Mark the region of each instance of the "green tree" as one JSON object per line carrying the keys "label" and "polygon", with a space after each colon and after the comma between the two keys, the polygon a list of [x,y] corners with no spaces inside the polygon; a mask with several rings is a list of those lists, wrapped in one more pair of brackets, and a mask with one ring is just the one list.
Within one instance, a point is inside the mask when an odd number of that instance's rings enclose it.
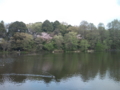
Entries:
{"label": "green tree", "polygon": [[70,32],[74,32],[78,33],[79,27],[77,26],[71,26],[67,28],[67,31]]}
{"label": "green tree", "polygon": [[80,43],[81,50],[85,52],[86,52],[89,46],[90,46],[87,40],[83,39],[82,39]]}
{"label": "green tree", "polygon": [[35,43],[36,51],[44,50],[43,49],[43,44],[47,42],[47,41],[41,38],[42,37],[37,37],[37,39],[36,37],[34,41]]}
{"label": "green tree", "polygon": [[50,51],[54,50],[54,45],[53,41],[48,41],[50,42],[46,42],[43,46],[44,49]]}
{"label": "green tree", "polygon": [[80,24],[79,29],[78,33],[79,31],[79,34],[83,35],[82,36],[84,40],[86,38],[87,30],[89,30],[89,23],[87,21],[82,21]]}
{"label": "green tree", "polygon": [[17,50],[28,50],[26,51],[33,49],[34,47],[33,36],[29,34],[25,33],[20,33],[18,32],[14,34],[13,37],[10,38],[11,46],[12,49]]}
{"label": "green tree", "polygon": [[60,28],[60,22],[56,20],[53,24],[54,31],[55,30]]}
{"label": "green tree", "polygon": [[53,27],[52,23],[48,20],[45,20],[42,25],[42,31],[47,32],[52,32],[53,31]]}
{"label": "green tree", "polygon": [[87,39],[90,45],[90,48],[93,49],[94,49],[96,44],[99,40],[100,36],[98,30],[89,30],[86,35],[86,41]]}
{"label": "green tree", "polygon": [[67,33],[69,32],[67,31],[68,25],[65,23],[61,23],[60,26],[59,30],[60,32],[63,36]]}
{"label": "green tree", "polygon": [[55,46],[56,49],[62,49],[63,47],[63,43],[64,39],[63,41],[63,36],[59,34],[60,35],[55,35],[53,38],[53,39]]}
{"label": "green tree", "polygon": [[98,31],[100,36],[100,40],[103,44],[103,41],[109,38],[109,35],[107,29],[106,31],[103,23],[99,23],[98,26]]}
{"label": "green tree", "polygon": [[3,38],[6,36],[6,31],[4,26],[4,22],[2,21],[1,20],[0,27],[0,37]]}
{"label": "green tree", "polygon": [[92,23],[89,23],[88,26],[88,30],[97,30],[96,26]]}
{"label": "green tree", "polygon": [[42,32],[42,23],[40,22],[35,22],[37,23],[33,23],[27,24],[27,29],[28,27],[29,32],[33,34],[33,33],[37,33]]}
{"label": "green tree", "polygon": [[11,24],[10,25],[8,29],[9,30],[8,33],[9,37],[13,36],[16,32],[19,32],[28,33],[28,30],[25,24],[25,23],[17,21],[15,22],[14,22]]}
{"label": "green tree", "polygon": [[109,33],[110,37],[109,35],[111,42],[112,40],[111,49],[120,49],[120,20],[119,22],[116,18],[116,20],[111,21],[113,22],[108,23],[108,27]]}
{"label": "green tree", "polygon": [[96,45],[95,50],[98,51],[104,51],[105,50],[105,46],[101,43],[99,41]]}
{"label": "green tree", "polygon": [[65,50],[77,50],[78,41],[77,37],[77,33],[75,32],[70,32],[66,34],[65,33],[64,40]]}
{"label": "green tree", "polygon": [[3,39],[2,40],[0,44],[3,50],[3,51],[8,50],[9,50],[11,45],[10,42],[7,41]]}

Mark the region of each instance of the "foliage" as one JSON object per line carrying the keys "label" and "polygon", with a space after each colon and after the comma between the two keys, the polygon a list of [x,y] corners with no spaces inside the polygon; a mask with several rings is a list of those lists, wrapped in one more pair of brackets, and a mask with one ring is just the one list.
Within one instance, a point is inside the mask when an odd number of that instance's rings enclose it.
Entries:
{"label": "foliage", "polygon": [[35,23],[31,23],[27,24],[27,27],[28,29],[31,34],[36,33],[42,32],[42,23],[41,22],[37,22]]}
{"label": "foliage", "polygon": [[61,23],[59,29],[60,33],[64,36],[67,32],[68,33],[67,29],[68,25],[66,25],[63,23]]}
{"label": "foliage", "polygon": [[33,41],[33,36],[29,34],[25,33],[20,33],[18,32],[14,34],[13,37],[10,38],[11,46],[12,49],[19,50],[28,50],[32,49],[34,44]]}
{"label": "foliage", "polygon": [[80,46],[82,51],[86,52],[89,46],[90,46],[87,40],[83,39],[82,41],[81,39]]}
{"label": "foliage", "polygon": [[79,27],[77,26],[71,26],[67,28],[68,32],[76,32],[77,33],[79,29]]}
{"label": "foliage", "polygon": [[77,37],[77,33],[73,32],[68,32],[70,33],[65,34],[64,40],[65,50],[76,50],[77,49],[78,41]]}
{"label": "foliage", "polygon": [[42,31],[47,32],[52,32],[53,31],[53,27],[51,22],[49,20],[45,20],[42,25]]}
{"label": "foliage", "polygon": [[0,37],[3,38],[5,37],[6,33],[5,27],[4,26],[4,22],[1,22],[0,25]]}
{"label": "foliage", "polygon": [[56,20],[53,24],[54,31],[55,30],[60,28],[60,22]]}
{"label": "foliage", "polygon": [[113,22],[108,23],[108,27],[109,33],[110,37],[109,35],[111,42],[112,40],[111,48],[114,49],[120,49],[120,21],[116,20],[111,21]]}
{"label": "foliage", "polygon": [[63,40],[64,42],[63,37],[60,33],[59,35],[55,35],[53,38],[53,39],[55,46],[56,49],[62,49],[63,47]]}
{"label": "foliage", "polygon": [[8,50],[9,50],[11,46],[10,42],[7,41],[3,39],[2,40],[0,44],[3,50],[3,51]]}
{"label": "foliage", "polygon": [[95,50],[98,51],[104,51],[105,50],[105,46],[101,43],[99,41],[96,45]]}
{"label": "foliage", "polygon": [[54,45],[53,41],[51,41],[46,43],[45,43],[43,47],[45,48],[43,49],[50,51],[54,50]]}
{"label": "foliage", "polygon": [[37,39],[36,37],[34,41],[35,43],[36,51],[44,50],[43,49],[43,44],[46,43],[46,40],[42,39],[41,37],[37,37]]}
{"label": "foliage", "polygon": [[[78,50],[87,51],[87,49],[90,49],[98,51],[102,51],[114,49],[115,50],[120,49],[120,21],[116,19],[108,23],[108,28],[106,29],[103,23],[99,23],[97,27],[92,23],[90,23],[86,21],[82,21],[79,26],[73,26],[63,22],[62,23],[58,21],[51,22],[48,20],[43,21],[45,22],[39,22],[27,24],[25,25],[25,23],[17,21],[10,24],[5,24],[5,26],[3,21],[1,21],[0,26],[0,36],[1,40],[4,39],[4,41],[2,41],[0,49],[7,50],[11,49],[12,50],[28,50],[26,51],[33,49],[37,51],[45,50],[50,51],[55,50],[53,49],[71,51]],[[29,30],[29,34],[25,33]],[[7,40],[7,37],[9,37],[9,40]],[[8,31],[7,35],[6,32],[6,31]],[[27,25],[27,28],[26,26]]]}
{"label": "foliage", "polygon": [[90,48],[93,49],[94,49],[97,42],[99,41],[100,37],[98,30],[89,30],[87,34],[86,35],[86,40],[88,40],[90,45]]}
{"label": "foliage", "polygon": [[20,32],[27,33],[28,31],[27,27],[26,27],[25,23],[17,21],[15,22],[14,22],[11,24],[10,25],[8,29],[10,30],[8,31],[9,37],[13,36],[16,32]]}

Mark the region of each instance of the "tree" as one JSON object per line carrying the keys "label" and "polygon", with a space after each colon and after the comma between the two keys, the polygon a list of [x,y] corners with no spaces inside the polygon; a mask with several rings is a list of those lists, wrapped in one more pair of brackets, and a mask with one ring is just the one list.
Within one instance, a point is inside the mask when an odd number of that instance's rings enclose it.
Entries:
{"label": "tree", "polygon": [[60,28],[60,22],[56,20],[53,24],[54,31],[55,30]]}
{"label": "tree", "polygon": [[87,40],[83,39],[82,41],[81,39],[80,46],[82,51],[86,52],[89,46],[90,46]]}
{"label": "tree", "polygon": [[98,30],[100,37],[100,41],[103,43],[104,40],[108,38],[108,33],[107,32],[109,31],[106,31],[103,23],[99,23],[98,26]]}
{"label": "tree", "polygon": [[45,20],[42,25],[42,31],[47,32],[52,32],[53,31],[53,27],[51,22],[49,20]]}
{"label": "tree", "polygon": [[92,30],[90,31],[94,30],[97,30],[96,26],[92,23],[89,23],[88,26],[88,30]]}
{"label": "tree", "polygon": [[77,48],[78,42],[77,33],[73,32],[68,32],[70,33],[65,34],[64,38],[65,50],[76,50]]}
{"label": "tree", "polygon": [[89,30],[86,35],[86,41],[87,39],[90,45],[90,48],[93,49],[94,49],[97,42],[99,41],[100,37],[98,30]]}
{"label": "tree", "polygon": [[63,36],[59,34],[60,35],[55,35],[53,38],[53,39],[56,49],[62,49],[63,47]]}
{"label": "tree", "polygon": [[50,51],[54,50],[54,45],[53,41],[51,41],[46,43],[45,43],[43,47],[45,48],[43,49]]}
{"label": "tree", "polygon": [[1,20],[0,27],[0,37],[3,38],[6,36],[6,30],[4,26],[4,22],[2,21]]}
{"label": "tree", "polygon": [[87,21],[82,21],[80,24],[79,28],[79,32],[83,37],[85,40],[86,36],[87,30],[89,30],[89,25]]}
{"label": "tree", "polygon": [[29,32],[33,34],[33,33],[37,33],[42,32],[42,23],[40,22],[35,22],[37,23],[33,23],[27,24],[27,29],[28,27]]}
{"label": "tree", "polygon": [[10,42],[7,41],[3,39],[1,43],[0,44],[3,50],[3,51],[8,50],[9,50],[11,45]]}
{"label": "tree", "polygon": [[119,22],[116,18],[116,20],[111,21],[113,22],[108,23],[107,27],[108,26],[109,34],[110,36],[109,35],[110,39],[111,41],[112,39],[112,43],[111,48],[114,49],[120,49],[120,20]]}
{"label": "tree", "polygon": [[39,51],[43,49],[43,45],[46,41],[40,37],[36,37],[38,38],[35,38],[35,46],[37,51]]}
{"label": "tree", "polygon": [[28,32],[28,30],[25,24],[25,23],[17,21],[15,22],[14,22],[10,25],[8,29],[9,29],[8,33],[10,38],[12,36],[17,32],[29,33]]}
{"label": "tree", "polygon": [[13,37],[10,38],[11,46],[12,49],[17,50],[29,50],[33,49],[34,42],[33,41],[33,36],[29,34],[25,33],[20,33],[18,32],[14,34]]}
{"label": "tree", "polygon": [[77,26],[71,26],[67,28],[68,32],[74,32],[78,33],[79,27]]}
{"label": "tree", "polygon": [[105,50],[105,46],[101,43],[99,41],[96,45],[95,50],[98,51],[104,51]]}
{"label": "tree", "polygon": [[65,23],[61,23],[60,26],[59,30],[60,32],[63,36],[67,33],[69,32],[67,31],[68,25]]}

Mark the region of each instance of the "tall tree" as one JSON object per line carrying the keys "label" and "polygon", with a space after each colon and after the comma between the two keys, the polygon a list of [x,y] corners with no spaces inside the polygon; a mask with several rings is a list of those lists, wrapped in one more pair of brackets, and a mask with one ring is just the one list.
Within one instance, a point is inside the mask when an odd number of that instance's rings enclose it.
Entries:
{"label": "tall tree", "polygon": [[48,20],[45,20],[42,25],[42,31],[47,32],[52,32],[53,31],[53,27],[52,23]]}
{"label": "tall tree", "polygon": [[116,19],[112,21],[113,22],[108,23],[108,27],[109,33],[110,37],[109,35],[110,39],[111,41],[112,39],[112,43],[111,48],[114,49],[120,49],[120,45],[119,47],[120,43],[120,21],[119,21]]}
{"label": "tall tree", "polygon": [[28,32],[28,30],[25,24],[25,23],[17,21],[15,22],[14,22],[10,25],[8,29],[9,29],[8,33],[10,38],[12,36],[17,32],[29,33]]}
{"label": "tall tree", "polygon": [[86,21],[82,21],[80,24],[79,28],[79,32],[85,40],[87,31],[88,29],[89,31],[89,23]]}
{"label": "tall tree", "polygon": [[103,23],[99,23],[98,26],[98,30],[100,37],[100,42],[103,43],[104,41],[104,40],[108,39],[108,31],[105,30],[105,27]]}
{"label": "tall tree", "polygon": [[4,22],[2,21],[1,20],[0,27],[0,37],[3,38],[4,38],[6,34],[6,30],[4,26]]}
{"label": "tall tree", "polygon": [[10,42],[7,41],[3,39],[2,40],[0,44],[3,50],[3,51],[8,50],[9,50],[11,45]]}
{"label": "tall tree", "polygon": [[77,50],[78,41],[77,34],[76,32],[70,32],[66,34],[65,33],[64,39],[65,49],[68,50]]}
{"label": "tall tree", "polygon": [[31,34],[36,33],[42,32],[42,23],[40,22],[35,22],[37,23],[33,23],[27,24],[27,26],[28,30]]}
{"label": "tall tree", "polygon": [[55,30],[60,28],[60,22],[56,20],[53,24],[54,31]]}
{"label": "tall tree", "polygon": [[12,49],[19,50],[28,50],[33,49],[33,44],[34,44],[33,40],[33,36],[27,33],[20,33],[18,32],[14,34],[13,37],[10,38],[11,46]]}
{"label": "tall tree", "polygon": [[82,41],[81,39],[80,46],[82,51],[86,52],[89,46],[90,46],[87,40],[83,39]]}
{"label": "tall tree", "polygon": [[96,26],[92,23],[89,23],[88,26],[88,30],[97,30]]}
{"label": "tall tree", "polygon": [[60,26],[59,32],[60,30],[60,32],[63,36],[67,33],[69,32],[67,31],[68,25],[65,23],[61,23]]}
{"label": "tall tree", "polygon": [[59,34],[60,35],[55,35],[53,38],[53,39],[55,46],[56,49],[62,49],[63,47],[63,36]]}
{"label": "tall tree", "polygon": [[67,28],[67,31],[70,32],[77,32],[78,34],[79,27],[77,26],[71,26]]}

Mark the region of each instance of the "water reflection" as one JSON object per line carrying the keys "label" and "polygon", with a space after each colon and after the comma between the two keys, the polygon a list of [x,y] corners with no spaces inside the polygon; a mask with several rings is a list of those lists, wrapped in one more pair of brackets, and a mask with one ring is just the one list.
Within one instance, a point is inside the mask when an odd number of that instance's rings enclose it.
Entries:
{"label": "water reflection", "polygon": [[[87,82],[91,80],[94,80],[97,75],[99,74],[101,79],[104,79],[107,73],[109,77],[109,78],[114,80],[115,81],[120,82],[120,62],[119,53],[114,54],[112,53],[85,53],[75,54],[71,53],[73,54],[48,54],[30,55],[22,55],[18,56],[8,55],[1,55],[0,58],[0,84],[3,84],[5,80],[6,81],[9,81],[17,83],[24,83],[26,79],[27,80],[32,80],[30,81],[36,80],[40,80],[46,82],[44,83],[49,83],[54,80],[56,82],[60,82],[64,79],[65,80],[71,77],[75,76],[79,76],[85,82]],[[55,78],[51,78],[35,76],[28,76],[25,74],[36,75],[44,75],[46,72],[50,74],[51,75],[55,76]],[[6,76],[5,74],[11,74],[14,73],[17,75],[10,75]],[[21,76],[17,74],[19,74],[24,74]]]}

